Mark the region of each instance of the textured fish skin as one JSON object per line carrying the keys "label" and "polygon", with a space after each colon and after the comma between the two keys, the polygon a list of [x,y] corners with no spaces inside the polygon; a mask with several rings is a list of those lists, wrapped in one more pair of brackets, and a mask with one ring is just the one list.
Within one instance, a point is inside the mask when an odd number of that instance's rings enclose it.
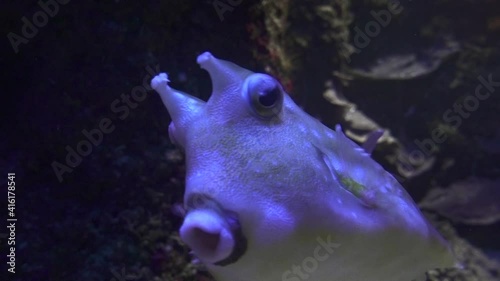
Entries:
{"label": "textured fish skin", "polygon": [[184,204],[187,214],[180,230],[181,237],[218,281],[270,281],[274,280],[355,281],[408,281],[422,277],[426,270],[454,266],[454,258],[446,242],[424,218],[416,205],[401,185],[360,147],[345,136],[339,125],[333,131],[307,114],[297,106],[274,78],[265,74],[254,73],[230,62],[218,59],[207,52],[198,56],[197,62],[211,74],[213,93],[207,102],[170,88],[168,77],[164,72],[152,80],[151,85],[160,95],[172,118],[169,130],[170,139],[183,149],[186,155],[186,187]]}

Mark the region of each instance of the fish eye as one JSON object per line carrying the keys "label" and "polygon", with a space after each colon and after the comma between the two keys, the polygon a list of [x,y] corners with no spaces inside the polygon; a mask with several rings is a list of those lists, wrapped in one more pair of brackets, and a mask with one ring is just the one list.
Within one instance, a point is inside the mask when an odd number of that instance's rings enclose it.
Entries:
{"label": "fish eye", "polygon": [[253,111],[259,115],[260,117],[267,118],[278,115],[282,107],[284,94],[281,86],[275,79],[268,75],[262,74],[253,74],[246,79],[246,87],[245,94]]}

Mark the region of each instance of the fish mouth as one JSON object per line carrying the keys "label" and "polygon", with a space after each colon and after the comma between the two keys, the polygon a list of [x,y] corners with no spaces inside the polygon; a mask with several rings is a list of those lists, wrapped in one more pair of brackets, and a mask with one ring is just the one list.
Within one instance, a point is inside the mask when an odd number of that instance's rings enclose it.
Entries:
{"label": "fish mouth", "polygon": [[243,233],[239,218],[236,212],[222,208],[221,204],[213,198],[206,194],[198,193],[194,193],[187,198],[186,207],[188,212],[180,229],[180,234],[183,241],[190,246],[196,256],[197,256],[203,261],[219,266],[226,266],[236,262],[246,253],[247,247],[247,240]]}

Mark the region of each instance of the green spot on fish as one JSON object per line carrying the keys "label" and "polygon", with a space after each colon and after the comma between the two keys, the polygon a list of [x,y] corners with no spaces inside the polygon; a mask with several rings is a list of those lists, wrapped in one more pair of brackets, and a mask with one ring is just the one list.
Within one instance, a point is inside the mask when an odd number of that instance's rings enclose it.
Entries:
{"label": "green spot on fish", "polygon": [[344,188],[356,196],[356,197],[361,198],[366,189],[366,187],[352,179],[352,178],[344,176],[340,176],[340,181]]}

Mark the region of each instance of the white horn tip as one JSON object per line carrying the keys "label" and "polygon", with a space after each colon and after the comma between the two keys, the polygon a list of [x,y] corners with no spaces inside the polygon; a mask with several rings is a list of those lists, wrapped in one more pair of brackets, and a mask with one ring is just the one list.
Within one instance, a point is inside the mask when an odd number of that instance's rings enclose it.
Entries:
{"label": "white horn tip", "polygon": [[201,54],[197,57],[197,63],[201,65],[202,65],[206,62],[212,59],[213,57],[213,55],[209,52],[205,52]]}
{"label": "white horn tip", "polygon": [[157,91],[158,91],[162,84],[163,86],[163,84],[167,85],[170,80],[168,79],[168,75],[165,73],[160,73],[151,80],[151,87]]}

